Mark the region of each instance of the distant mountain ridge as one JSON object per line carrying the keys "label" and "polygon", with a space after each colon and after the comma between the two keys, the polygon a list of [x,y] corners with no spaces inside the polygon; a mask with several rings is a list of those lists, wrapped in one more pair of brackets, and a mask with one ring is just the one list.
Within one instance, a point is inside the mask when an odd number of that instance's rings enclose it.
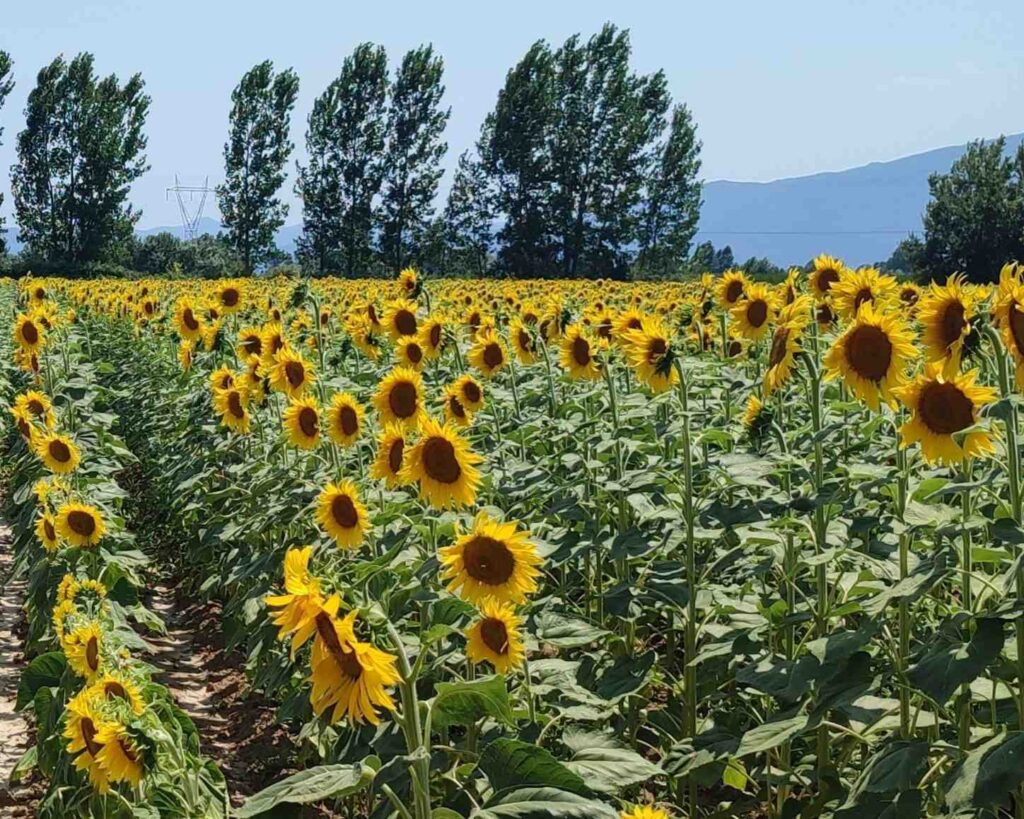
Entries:
{"label": "distant mountain ridge", "polygon": [[[821,251],[838,256],[851,265],[869,264],[887,259],[900,241],[912,232],[922,233],[922,219],[929,197],[928,178],[931,173],[945,173],[964,152],[966,145],[944,147],[888,161],[874,162],[854,168],[763,182],[710,181],[704,184],[704,201],[696,242],[711,241],[717,249],[729,245],[738,264],[751,257],[765,257],[779,266],[803,264]],[[275,237],[279,249],[293,253],[302,225],[285,225]],[[141,229],[139,237],[166,231],[180,238],[185,234],[181,224]],[[199,222],[199,232],[214,234],[222,229],[217,220],[206,216]],[[1006,136],[1006,151],[1015,151],[1024,140],[1024,133]],[[16,229],[7,228],[8,244],[17,251]]]}

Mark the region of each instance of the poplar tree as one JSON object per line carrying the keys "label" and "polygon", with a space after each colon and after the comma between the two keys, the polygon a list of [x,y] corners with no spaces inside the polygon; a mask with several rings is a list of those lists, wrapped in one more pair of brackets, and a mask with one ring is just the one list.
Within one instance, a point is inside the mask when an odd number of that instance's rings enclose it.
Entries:
{"label": "poplar tree", "polygon": [[[14,87],[14,82],[11,74],[13,63],[8,53],[0,49],[0,110],[1,112],[7,97]],[[0,257],[5,254],[7,249],[6,244],[5,218],[0,213]],[[0,191],[0,207],[2,207],[4,199],[3,193]],[[0,125],[0,139],[3,134],[3,127]]]}
{"label": "poplar tree", "polygon": [[458,272],[473,276],[482,276],[486,274],[492,247],[494,218],[492,196],[487,175],[481,163],[467,151],[460,155],[444,211],[445,237],[449,252],[448,261]]}

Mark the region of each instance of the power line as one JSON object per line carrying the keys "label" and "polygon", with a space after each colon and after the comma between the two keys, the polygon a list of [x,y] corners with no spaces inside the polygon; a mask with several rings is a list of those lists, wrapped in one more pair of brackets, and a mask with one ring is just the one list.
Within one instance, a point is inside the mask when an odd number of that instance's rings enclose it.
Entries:
{"label": "power line", "polygon": [[740,231],[732,230],[726,231],[698,230],[698,233],[705,235],[714,235],[771,236],[778,235],[811,236],[856,235],[904,235],[920,231],[920,227],[912,229],[892,229],[858,230],[810,231]]}

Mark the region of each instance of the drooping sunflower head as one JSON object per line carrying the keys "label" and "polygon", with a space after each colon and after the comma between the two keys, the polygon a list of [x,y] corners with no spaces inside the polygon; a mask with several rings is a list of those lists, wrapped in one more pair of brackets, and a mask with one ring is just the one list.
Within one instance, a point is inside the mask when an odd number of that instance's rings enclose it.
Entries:
{"label": "drooping sunflower head", "polygon": [[106,672],[91,686],[97,696],[108,702],[125,702],[134,714],[141,715],[145,709],[145,702],[139,684],[125,674],[118,672]]}
{"label": "drooping sunflower head", "polygon": [[125,782],[137,788],[140,784],[144,773],[141,749],[128,728],[120,722],[108,721],[100,729],[96,738],[103,746],[95,758],[107,775],[111,783]]}
{"label": "drooping sunflower head", "polygon": [[801,296],[797,300],[780,311],[777,324],[772,334],[764,380],[765,395],[770,395],[788,379],[792,371],[796,355],[801,351],[801,338],[806,327],[810,322],[811,301],[809,296]]}
{"label": "drooping sunflower head", "polygon": [[362,544],[366,530],[369,526],[369,518],[365,506],[359,501],[357,488],[352,481],[343,480],[336,483],[329,483],[322,491],[317,501],[316,520],[320,525],[334,540],[339,547],[353,550]]}
{"label": "drooping sunflower head", "polygon": [[1021,276],[1024,268],[1016,265],[1005,265],[1001,271],[999,284],[993,307],[993,318],[1000,331],[1004,345],[1014,359],[1018,387],[1024,388],[1024,283]]}
{"label": "drooping sunflower head", "polygon": [[920,443],[923,456],[928,463],[959,464],[966,459],[985,456],[995,451],[991,433],[986,429],[978,427],[981,410],[996,399],[998,393],[994,388],[976,384],[977,371],[944,375],[942,362],[930,362],[915,380],[898,390],[897,394],[912,415],[900,430],[903,446]]}
{"label": "drooping sunflower head", "polygon": [[97,760],[103,748],[99,736],[106,723],[101,707],[103,702],[92,688],[85,688],[68,702],[66,708],[66,718],[63,735],[67,743],[65,747],[68,753],[74,757],[74,765],[77,770],[87,772],[91,783],[98,793],[105,794],[110,790],[109,778],[106,772]]}
{"label": "drooping sunflower head", "polygon": [[69,437],[54,433],[49,433],[38,436],[34,439],[34,447],[37,455],[51,472],[62,475],[71,473],[77,468],[80,462],[80,453],[78,447]]}
{"label": "drooping sunflower head", "polygon": [[965,355],[977,347],[977,331],[972,325],[978,293],[959,276],[950,276],[945,285],[932,284],[918,306],[918,317],[923,329],[922,338],[925,345],[927,361],[942,361],[950,372],[958,370]]}
{"label": "drooping sunflower head", "polygon": [[293,399],[282,415],[284,429],[289,443],[298,448],[308,450],[314,449],[320,441],[321,429],[320,408],[315,398],[311,397]]}
{"label": "drooping sunflower head", "polygon": [[343,447],[350,447],[357,441],[362,431],[365,414],[363,406],[349,393],[340,393],[333,396],[327,411],[327,432],[330,439],[336,444]]}
{"label": "drooping sunflower head", "polygon": [[326,611],[329,617],[336,613],[340,604],[340,597],[333,595],[326,601],[321,594],[320,580],[309,572],[309,562],[314,549],[311,545],[300,549],[288,549],[284,561],[284,578],[285,594],[265,596],[265,604],[272,610],[271,621],[278,629],[278,640],[284,640],[292,636],[291,651],[293,656],[315,631],[315,618]]}
{"label": "drooping sunflower head", "polygon": [[203,334],[203,323],[195,303],[189,297],[182,297],[177,303],[175,313],[175,328],[180,337],[184,340],[195,343],[201,341]]}
{"label": "drooping sunflower head", "polygon": [[396,367],[380,383],[374,397],[374,405],[383,424],[397,423],[412,429],[417,428],[425,413],[423,381],[421,375],[414,370],[406,367]]}
{"label": "drooping sunflower head", "polygon": [[406,299],[396,299],[387,306],[384,323],[392,339],[396,341],[405,336],[415,336],[418,331],[417,308],[415,303]]}
{"label": "drooping sunflower head", "polygon": [[442,425],[428,417],[422,424],[419,439],[405,454],[402,479],[406,483],[418,483],[421,497],[436,508],[471,506],[475,501],[480,476],[476,467],[484,459],[469,449],[469,445],[458,433],[453,425]]}
{"label": "drooping sunflower head", "polygon": [[777,310],[777,302],[776,295],[767,284],[756,282],[747,284],[745,296],[730,309],[730,315],[735,331],[744,337],[753,341],[757,341],[764,337],[768,332]]}
{"label": "drooping sunflower head", "polygon": [[812,263],[812,270],[809,277],[809,283],[811,292],[817,301],[822,301],[829,296],[832,288],[842,277],[846,269],[842,261],[836,258],[823,254],[815,258]]}
{"label": "drooping sunflower head", "polygon": [[477,332],[474,344],[469,353],[469,360],[471,365],[487,378],[491,378],[506,365],[508,356],[504,344],[493,328],[485,328]]}
{"label": "drooping sunflower head", "polygon": [[719,306],[724,310],[730,310],[744,297],[748,284],[745,274],[738,270],[728,270],[722,276],[718,282],[716,295]]}
{"label": "drooping sunflower head", "polygon": [[276,362],[270,372],[271,385],[273,389],[286,395],[290,398],[295,398],[303,395],[312,386],[314,379],[314,369],[312,364],[299,353],[290,348],[284,348],[277,353]]}
{"label": "drooping sunflower head", "polygon": [[248,360],[250,356],[254,356],[261,357],[263,352],[263,334],[261,328],[254,326],[248,326],[239,331],[237,346],[237,353],[240,360]]}
{"label": "drooping sunflower head", "polygon": [[399,274],[398,281],[399,288],[403,296],[410,299],[416,298],[419,294],[421,287],[417,271],[413,267],[403,269]]}
{"label": "drooping sunflower head", "polygon": [[56,422],[52,404],[48,396],[37,390],[29,390],[16,397],[13,408],[17,411],[22,411],[27,418],[47,428],[52,428]]}
{"label": "drooping sunflower head", "polygon": [[597,341],[585,326],[579,323],[567,327],[560,342],[559,361],[572,380],[596,380],[602,378],[602,366],[598,358],[598,352],[604,345]]}
{"label": "drooping sunflower head", "polygon": [[102,539],[106,530],[104,520],[100,510],[93,506],[74,502],[68,502],[59,509],[56,519],[56,529],[59,536],[62,540],[73,546],[82,547],[88,547],[96,545]]}
{"label": "drooping sunflower head", "polygon": [[509,329],[509,335],[516,357],[523,366],[533,364],[537,359],[537,344],[532,326],[525,323],[521,318],[517,317],[511,323]]}
{"label": "drooping sunflower head", "polygon": [[193,365],[195,348],[194,343],[186,339],[182,339],[179,344],[177,354],[178,360],[183,372],[188,372]]}
{"label": "drooping sunflower head", "polygon": [[454,385],[449,385],[445,390],[443,398],[444,402],[444,413],[446,421],[453,423],[458,426],[465,427],[471,425],[473,413],[466,408],[459,391]]}
{"label": "drooping sunflower head", "polygon": [[232,386],[235,380],[235,374],[227,365],[222,365],[213,372],[210,377],[210,385],[212,391],[222,390]]}
{"label": "drooping sunflower head", "polygon": [[405,452],[407,444],[405,427],[400,424],[387,424],[379,435],[377,451],[374,462],[371,467],[370,474],[374,479],[384,480],[389,488],[403,484],[402,472],[405,460]]}
{"label": "drooping sunflower head", "polygon": [[756,445],[767,436],[774,418],[772,410],[764,404],[756,394],[752,394],[749,398],[746,406],[742,421],[745,433],[750,442]]}
{"label": "drooping sunflower head", "polygon": [[238,434],[248,434],[251,424],[251,416],[248,409],[250,399],[248,389],[244,383],[240,382],[224,388],[215,390],[213,396],[213,403],[214,409],[220,417],[222,424]]}
{"label": "drooping sunflower head", "polygon": [[853,320],[863,305],[870,304],[878,311],[885,310],[895,305],[898,299],[898,286],[894,277],[882,273],[875,267],[863,267],[856,270],[846,270],[838,282],[833,284],[830,291],[832,305],[841,318],[847,321]]}
{"label": "drooping sunflower head", "polygon": [[271,372],[277,362],[277,358],[280,352],[289,346],[281,325],[279,321],[272,321],[264,325],[261,331],[261,355],[265,372]]}
{"label": "drooping sunflower head", "polygon": [[453,385],[457,391],[461,401],[467,410],[473,412],[477,412],[483,408],[485,401],[484,390],[482,385],[478,382],[469,374],[465,374],[456,380]]}
{"label": "drooping sunflower head", "polygon": [[433,360],[439,357],[445,341],[445,325],[440,319],[430,316],[422,325],[418,338],[419,344],[428,360]]}
{"label": "drooping sunflower head", "polygon": [[61,645],[69,665],[76,674],[91,682],[97,677],[103,665],[104,636],[99,623],[95,621],[90,621],[65,634]]}
{"label": "drooping sunflower head", "polygon": [[40,542],[47,552],[55,552],[59,547],[60,539],[54,518],[48,513],[43,513],[38,518],[35,529],[36,534]]}
{"label": "drooping sunflower head", "polygon": [[489,597],[497,601],[520,604],[536,591],[542,560],[525,532],[513,522],[498,522],[482,512],[477,515],[470,531],[462,535],[451,545],[439,549],[439,560],[442,566],[442,580],[448,583],[448,590],[459,595],[471,603],[479,603]]}
{"label": "drooping sunflower head", "polygon": [[520,628],[521,622],[512,604],[499,602],[492,599],[487,599],[482,602],[480,616],[466,631],[467,644],[466,655],[471,662],[479,664],[485,662],[491,663],[498,674],[506,674],[511,669],[516,669],[522,664],[525,654]]}
{"label": "drooping sunflower head", "polygon": [[660,318],[652,316],[642,319],[640,329],[626,331],[623,335],[627,358],[637,374],[638,379],[654,392],[663,392],[678,382],[678,375],[674,366],[677,353],[673,347],[668,329]]}
{"label": "drooping sunflower head", "polygon": [[905,383],[907,366],[917,356],[912,334],[896,313],[877,312],[872,304],[866,303],[859,310],[854,320],[836,340],[824,357],[827,379],[841,378],[850,390],[872,409],[877,410],[882,399],[891,406],[895,401],[893,390]]}

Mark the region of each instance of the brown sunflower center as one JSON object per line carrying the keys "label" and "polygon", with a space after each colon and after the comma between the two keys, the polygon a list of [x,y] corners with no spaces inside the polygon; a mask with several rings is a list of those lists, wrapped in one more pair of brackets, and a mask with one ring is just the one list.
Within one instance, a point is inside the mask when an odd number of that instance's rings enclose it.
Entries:
{"label": "brown sunflower center", "polygon": [[515,567],[515,557],[504,543],[482,534],[471,539],[464,549],[463,559],[466,571],[474,579],[485,584],[495,586],[504,584],[512,577]]}
{"label": "brown sunflower center", "polygon": [[597,326],[597,333],[602,338],[610,340],[612,337],[612,327],[611,322],[607,320],[602,320]]}
{"label": "brown sunflower center", "polygon": [[235,417],[240,419],[245,416],[245,411],[241,401],[240,394],[236,391],[231,391],[228,396],[227,405],[230,413]]}
{"label": "brown sunflower center", "polygon": [[191,308],[185,308],[182,315],[182,323],[191,331],[198,330],[200,325]]}
{"label": "brown sunflower center", "polygon": [[346,436],[353,436],[358,430],[358,417],[356,411],[350,406],[341,406],[338,415],[338,421],[341,432]]}
{"label": "brown sunflower center", "polygon": [[468,402],[472,404],[478,403],[482,397],[481,387],[473,381],[465,381],[462,386],[462,391],[463,395]]}
{"label": "brown sunflower center", "polygon": [[1015,301],[1010,306],[1008,313],[1008,320],[1009,326],[1017,352],[1024,355],[1024,307]]}
{"label": "brown sunflower center", "polygon": [[28,403],[28,408],[34,416],[40,416],[44,414],[45,410],[43,403],[37,399],[31,399]]}
{"label": "brown sunflower center", "polygon": [[107,681],[104,686],[104,691],[108,700],[117,698],[124,699],[128,699],[128,693],[122,684],[116,681]]}
{"label": "brown sunflower center", "polygon": [[972,426],[974,422],[974,406],[972,401],[953,383],[932,382],[925,386],[919,397],[917,409],[921,420],[932,433],[939,435],[950,435]]}
{"label": "brown sunflower center", "polygon": [[741,354],[743,349],[742,344],[738,341],[734,340],[729,343],[728,348],[728,353],[729,357],[735,357]]}
{"label": "brown sunflower center", "polygon": [[451,395],[449,398],[449,407],[452,415],[463,420],[466,416],[466,412],[464,406],[457,396]]}
{"label": "brown sunflower center", "polygon": [[30,321],[26,321],[22,327],[22,336],[26,343],[32,345],[36,344],[39,340],[39,332],[37,327]]}
{"label": "brown sunflower center", "polygon": [[353,679],[359,679],[362,673],[362,668],[354,652],[346,650],[339,640],[330,616],[322,612],[315,617],[315,625],[319,636],[328,651],[337,663],[342,672]]}
{"label": "brown sunflower center", "polygon": [[406,355],[409,361],[413,364],[419,364],[422,360],[423,356],[423,352],[419,345],[415,343],[411,343],[406,346]]}
{"label": "brown sunflower center", "polygon": [[824,325],[831,325],[835,320],[835,315],[828,304],[820,304],[816,311],[816,319],[819,324]]}
{"label": "brown sunflower center", "polygon": [[486,646],[496,654],[503,655],[507,653],[509,648],[509,643],[507,630],[503,621],[496,618],[486,618],[481,622],[480,635],[482,640]]}
{"label": "brown sunflower center", "polygon": [[66,443],[58,439],[49,442],[48,449],[50,456],[56,461],[60,463],[68,463],[72,458],[70,449]]}
{"label": "brown sunflower center", "polygon": [[433,436],[424,441],[422,454],[424,471],[431,479],[446,484],[452,484],[459,480],[462,472],[453,444],[446,438],[438,436]]}
{"label": "brown sunflower center", "polygon": [[416,413],[418,396],[415,385],[407,381],[403,381],[394,385],[388,394],[388,405],[395,416],[401,419],[406,419],[411,417]]}
{"label": "brown sunflower center", "polygon": [[442,327],[440,323],[436,323],[431,326],[429,333],[429,341],[431,346],[435,348],[439,347],[442,339]]}
{"label": "brown sunflower center", "polygon": [[283,348],[284,341],[281,335],[274,335],[270,340],[270,350],[272,354],[275,354]]}
{"label": "brown sunflower center", "polygon": [[400,335],[415,335],[417,328],[416,316],[409,310],[402,309],[397,312],[394,319],[394,324],[396,329]]}
{"label": "brown sunflower center", "polygon": [[919,299],[919,293],[914,289],[908,288],[903,290],[900,297],[902,302],[907,305],[915,305]]}
{"label": "brown sunflower center", "polygon": [[243,352],[247,355],[260,355],[262,351],[262,343],[259,336],[253,335],[245,338],[242,343]]}
{"label": "brown sunflower center", "polygon": [[776,366],[783,361],[787,351],[787,344],[790,332],[788,328],[783,327],[776,330],[773,336],[768,365],[771,368]]}
{"label": "brown sunflower center", "polygon": [[52,522],[48,518],[44,518],[43,523],[43,527],[47,540],[51,541],[56,540],[56,532]]}
{"label": "brown sunflower center", "polygon": [[315,437],[319,431],[319,419],[316,410],[311,407],[305,406],[300,409],[298,416],[298,425],[303,434],[309,438]]}
{"label": "brown sunflower center", "polygon": [[874,296],[872,290],[868,287],[864,287],[859,290],[854,299],[853,305],[855,314],[861,305],[867,302],[874,302]]}
{"label": "brown sunflower center", "polygon": [[67,516],[67,523],[70,529],[81,536],[88,537],[93,535],[96,529],[96,521],[92,514],[88,512],[79,510],[71,510]]}
{"label": "brown sunflower center", "polygon": [[334,520],[342,527],[348,529],[354,528],[359,523],[359,516],[352,498],[347,495],[342,494],[335,497],[331,503],[331,513]]}
{"label": "brown sunflower center", "polygon": [[845,341],[845,352],[850,368],[859,376],[870,381],[877,382],[884,378],[892,361],[892,344],[885,332],[880,328],[870,325],[861,325],[850,332]]}
{"label": "brown sunflower center", "polygon": [[238,290],[234,288],[226,288],[222,293],[221,300],[223,305],[227,307],[233,307],[238,304],[240,298],[240,294]]}
{"label": "brown sunflower center", "polygon": [[500,345],[495,342],[491,342],[486,345],[483,351],[483,360],[487,367],[492,369],[500,366],[503,362],[503,355]]}
{"label": "brown sunflower center", "polygon": [[87,642],[85,652],[86,662],[89,669],[94,672],[99,669],[99,640],[94,636],[90,636]]}
{"label": "brown sunflower center", "polygon": [[403,461],[404,451],[404,439],[398,437],[391,445],[388,452],[388,465],[390,470],[393,474],[397,474],[401,470]]}
{"label": "brown sunflower center", "polygon": [[946,350],[953,344],[960,339],[966,325],[964,305],[958,301],[953,301],[948,304],[943,311],[940,322],[939,331],[943,346]]}
{"label": "brown sunflower center", "polygon": [[760,299],[757,299],[750,302],[747,307],[746,312],[747,320],[752,327],[756,329],[761,327],[766,322],[768,315],[768,306],[766,302]]}
{"label": "brown sunflower center", "polygon": [[572,358],[577,365],[584,367],[588,365],[591,361],[590,344],[584,337],[579,336],[573,340],[571,347]]}
{"label": "brown sunflower center", "polygon": [[817,288],[821,293],[826,293],[831,289],[832,285],[838,281],[840,277],[838,271],[831,268],[822,270],[819,274],[816,280]]}
{"label": "brown sunflower center", "polygon": [[649,340],[647,351],[647,363],[654,365],[660,363],[664,358],[668,350],[668,345],[666,339],[659,337],[655,337]]}
{"label": "brown sunflower center", "polygon": [[729,304],[736,302],[743,294],[743,283],[739,280],[732,280],[727,286],[725,292],[725,299]]}
{"label": "brown sunflower center", "polygon": [[302,363],[298,361],[287,361],[284,368],[286,379],[292,388],[297,388],[301,386],[305,379],[305,369]]}
{"label": "brown sunflower center", "polygon": [[80,723],[80,728],[82,739],[88,753],[94,758],[101,750],[103,746],[95,740],[98,732],[91,718],[87,717],[82,717]]}

